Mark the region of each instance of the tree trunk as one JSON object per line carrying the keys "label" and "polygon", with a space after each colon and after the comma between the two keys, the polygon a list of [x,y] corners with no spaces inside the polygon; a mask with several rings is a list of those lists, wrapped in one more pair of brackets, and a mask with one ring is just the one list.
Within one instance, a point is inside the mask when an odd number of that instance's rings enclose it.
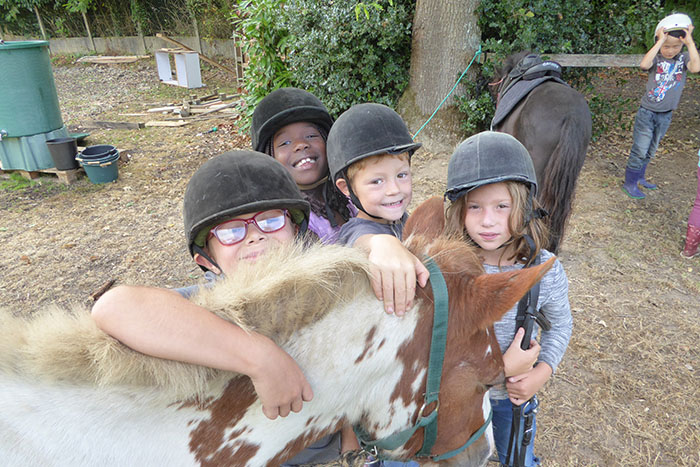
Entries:
{"label": "tree trunk", "polygon": [[[468,0],[457,2],[450,0],[417,0],[412,33],[412,47],[409,85],[399,103],[399,111],[413,132],[417,132],[437,108],[450,91],[459,77],[469,64],[479,46],[480,34],[475,13],[480,0]],[[464,94],[463,86],[459,85],[428,124],[421,130],[416,140],[422,142],[427,150],[433,152],[452,152],[456,144],[462,139],[463,133],[460,129],[461,116],[456,109],[454,95]],[[472,79],[474,75],[471,69],[462,80]]]}

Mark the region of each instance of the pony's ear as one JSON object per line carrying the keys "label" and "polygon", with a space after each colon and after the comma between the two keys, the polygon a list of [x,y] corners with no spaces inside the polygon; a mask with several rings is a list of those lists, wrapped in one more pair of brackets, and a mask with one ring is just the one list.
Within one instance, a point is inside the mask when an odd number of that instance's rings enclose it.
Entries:
{"label": "pony's ear", "polygon": [[470,281],[468,295],[470,302],[466,305],[471,308],[471,316],[476,317],[475,327],[483,329],[497,321],[521,299],[546,273],[554,265],[555,257],[551,257],[547,262],[536,266],[529,267],[514,271],[491,274],[481,274]]}
{"label": "pony's ear", "polygon": [[444,207],[444,203],[442,198],[435,196],[425,201],[415,209],[408,219],[403,231],[403,237],[406,238],[411,234],[423,235],[429,238],[435,238],[442,234],[445,226]]}

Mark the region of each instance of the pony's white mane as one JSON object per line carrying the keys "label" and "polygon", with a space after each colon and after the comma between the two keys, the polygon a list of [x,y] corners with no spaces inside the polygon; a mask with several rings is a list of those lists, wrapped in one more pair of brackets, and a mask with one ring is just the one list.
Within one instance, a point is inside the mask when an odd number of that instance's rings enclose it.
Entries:
{"label": "pony's white mane", "polygon": [[[225,381],[234,374],[203,367],[151,357],[132,350],[98,329],[86,307],[74,307],[70,311],[56,307],[50,308],[30,318],[17,316],[6,310],[0,311],[0,373],[12,373],[50,380],[106,385],[156,386],[167,391],[167,397],[181,397],[203,395],[208,385],[215,380]],[[367,261],[363,254],[354,249],[337,246],[293,246],[272,250],[255,264],[239,268],[235,276],[219,281],[213,288],[203,288],[193,301],[245,329],[262,333],[281,345],[294,331],[314,322],[338,305],[360,294],[370,293]]]}

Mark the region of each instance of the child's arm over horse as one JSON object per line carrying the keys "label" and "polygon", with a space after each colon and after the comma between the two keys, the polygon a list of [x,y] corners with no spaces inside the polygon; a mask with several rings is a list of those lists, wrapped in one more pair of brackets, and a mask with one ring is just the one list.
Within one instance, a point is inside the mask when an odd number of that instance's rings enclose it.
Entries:
{"label": "child's arm over horse", "polygon": [[201,365],[248,375],[251,379],[258,395],[263,403],[263,412],[271,419],[301,410],[303,401],[311,400],[313,393],[309,384],[297,364],[288,354],[268,338],[255,332],[248,332],[199,306],[172,290],[148,287],[120,286],[105,293],[94,305],[92,315],[99,328],[133,349],[151,356]]}

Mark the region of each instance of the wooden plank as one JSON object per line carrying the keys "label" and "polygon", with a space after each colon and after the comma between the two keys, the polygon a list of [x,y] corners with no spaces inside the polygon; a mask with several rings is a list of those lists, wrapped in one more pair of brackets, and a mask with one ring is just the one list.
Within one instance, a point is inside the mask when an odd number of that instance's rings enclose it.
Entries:
{"label": "wooden plank", "polygon": [[84,56],[75,61],[77,62],[88,63],[106,64],[119,63],[132,63],[145,58],[150,58],[150,55],[138,55],[136,56]]}
{"label": "wooden plank", "polygon": [[215,107],[211,109],[203,108],[198,108],[194,107],[189,110],[189,113],[193,115],[196,114],[205,114],[212,113],[208,110],[219,111],[222,113],[229,113],[234,112],[234,109],[232,109],[226,106],[222,106],[218,107]]}
{"label": "wooden plank", "polygon": [[[84,173],[82,168],[67,170],[59,170],[55,168],[50,168],[34,171],[16,170],[24,179],[33,180],[41,176],[41,174],[49,174],[57,176],[58,181],[69,185],[76,182],[79,174]],[[6,172],[13,172],[10,170]]]}
{"label": "wooden plank", "polygon": [[235,102],[229,103],[210,110],[208,110],[200,114],[200,116],[218,112],[224,109],[230,108],[239,104],[238,100]]}
{"label": "wooden plank", "polygon": [[619,55],[605,54],[541,54],[544,59],[552,60],[557,62],[564,67],[633,67],[638,68],[644,55],[638,54]]}
{"label": "wooden plank", "polygon": [[184,48],[180,47],[176,48],[162,48],[157,50],[158,52],[171,53],[180,53],[187,52],[188,50]]}
{"label": "wooden plank", "polygon": [[[204,55],[199,52],[199,57],[203,60],[213,65],[231,73],[237,74],[235,71],[225,66],[218,63]],[[198,53],[194,50],[179,42],[161,33],[157,33],[156,36],[157,37],[167,41],[175,44],[183,48],[188,51]]]}
{"label": "wooden plank", "polygon": [[62,171],[56,170],[55,173],[57,176],[59,181],[66,184],[71,184],[77,181],[79,170],[75,169],[76,170],[72,170]]}
{"label": "wooden plank", "polygon": [[147,111],[148,113],[161,112],[171,112],[180,109],[180,106],[163,106],[165,107],[160,107],[148,109]]}
{"label": "wooden plank", "polygon": [[39,176],[38,172],[36,171],[31,171],[19,170],[19,172],[21,176],[28,180],[32,180],[38,178]]}
{"label": "wooden plank", "polygon": [[144,127],[144,123],[140,122],[126,122],[104,121],[93,121],[91,124],[98,128],[123,129],[130,129],[128,130],[136,129],[140,129]]}
{"label": "wooden plank", "polygon": [[181,120],[173,121],[159,120],[145,122],[145,127],[178,127],[183,126],[188,124],[189,122],[179,119]]}
{"label": "wooden plank", "polygon": [[212,94],[207,95],[203,97],[200,99],[202,102],[213,99],[219,98],[220,94],[218,90],[219,89],[215,89]]}

